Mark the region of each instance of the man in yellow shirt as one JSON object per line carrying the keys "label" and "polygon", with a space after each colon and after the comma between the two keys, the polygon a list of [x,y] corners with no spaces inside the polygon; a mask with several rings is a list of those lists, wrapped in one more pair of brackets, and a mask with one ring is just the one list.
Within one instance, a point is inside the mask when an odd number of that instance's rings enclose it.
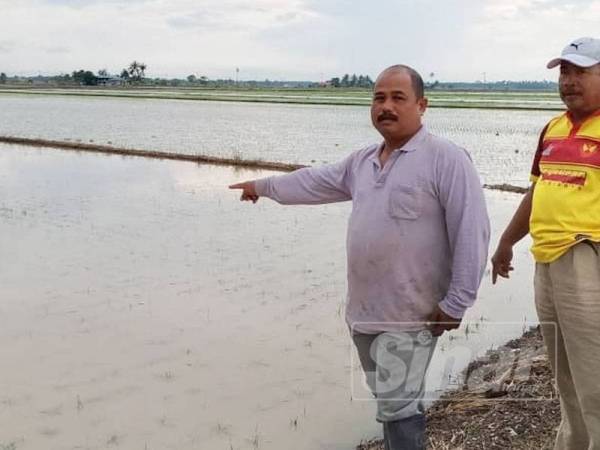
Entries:
{"label": "man in yellow shirt", "polygon": [[563,50],[561,56],[548,62],[547,68],[560,66],[559,93],[568,110],[549,122],[541,134],[531,173],[532,185],[502,236],[492,260],[492,277],[495,284],[498,275],[507,279],[511,270],[512,247],[529,232],[533,240],[532,252],[536,262],[534,286],[536,307],[549,357],[555,375],[560,396],[562,417],[555,445],[556,450],[600,450],[600,128],[600,39],[582,38],[573,41]]}

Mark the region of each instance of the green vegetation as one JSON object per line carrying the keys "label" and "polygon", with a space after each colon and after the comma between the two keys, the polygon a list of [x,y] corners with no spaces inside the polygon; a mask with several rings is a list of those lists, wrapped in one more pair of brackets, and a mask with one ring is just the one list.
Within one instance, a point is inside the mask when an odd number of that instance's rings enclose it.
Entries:
{"label": "green vegetation", "polygon": [[[371,101],[371,90],[367,88],[337,88],[327,87],[305,88],[249,88],[230,86],[218,88],[207,86],[188,86],[172,87],[143,85],[111,86],[98,86],[56,87],[21,85],[7,85],[0,88],[0,94],[14,93],[34,95],[55,95],[136,98],[141,99],[156,99],[218,101],[328,105],[340,105],[369,106]],[[540,110],[560,110],[564,108],[556,92],[540,91],[460,91],[433,89],[425,89],[431,107],[464,108],[525,109]]]}
{"label": "green vegetation", "polygon": [[[167,87],[190,88],[233,89],[325,89],[337,93],[349,89],[370,90],[374,83],[369,75],[345,74],[340,77],[334,77],[324,82],[304,81],[255,80],[209,79],[206,75],[190,74],[183,79],[177,78],[146,78],[146,71],[148,67],[145,63],[134,60],[127,68],[122,69],[119,75],[112,75],[105,69],[99,70],[97,75],[88,70],[75,71],[70,74],[65,74],[50,76],[34,76],[28,77],[18,76],[8,77],[5,73],[0,82],[14,87],[31,86],[52,88],[57,87],[70,87],[104,85],[114,86],[133,85],[137,87]],[[427,91],[480,92],[545,92],[552,93],[557,91],[557,83],[548,81],[510,81],[506,80],[493,82],[478,81],[472,82],[442,82],[438,80],[434,80],[435,74],[430,72],[429,77],[430,81],[425,83]]]}
{"label": "green vegetation", "polygon": [[[127,68],[123,68],[119,76],[112,75],[105,69],[98,70],[98,74],[82,69],[65,75],[28,77],[7,77],[5,73],[0,74],[1,93],[42,94],[49,95],[76,95],[137,98],[243,102],[368,106],[371,101],[371,91],[374,83],[369,75],[345,74],[320,83],[309,81],[282,81],[262,80],[241,81],[229,79],[212,80],[203,75],[191,74],[184,79],[146,78],[147,64],[134,60]],[[546,81],[450,82],[435,81],[435,74],[430,72],[426,90],[431,107],[522,109],[563,109],[562,105],[556,93],[557,89],[556,83]]]}
{"label": "green vegetation", "polygon": [[13,87],[32,86],[61,87],[69,87],[109,85],[114,86],[133,84],[138,85],[145,84],[152,85],[153,83],[146,83],[145,73],[147,66],[145,63],[134,60],[128,67],[123,69],[119,75],[112,75],[105,69],[99,70],[97,74],[89,70],[82,69],[74,71],[70,74],[64,74],[53,76],[46,76],[24,77],[14,76],[10,78],[3,72],[0,75],[0,84],[8,84]]}
{"label": "green vegetation", "polygon": [[144,80],[147,67],[145,63],[134,60],[127,69],[125,69],[121,72],[123,75],[124,70],[127,74],[125,78],[130,82],[140,83]]}
{"label": "green vegetation", "polygon": [[98,84],[98,78],[93,72],[89,71],[80,70],[72,72],[72,78],[75,83],[81,85],[90,86],[94,86]]}
{"label": "green vegetation", "polygon": [[335,88],[344,87],[351,87],[372,88],[374,84],[370,77],[367,75],[359,75],[353,74],[351,77],[349,74],[345,74],[342,78],[335,77],[324,84]]}

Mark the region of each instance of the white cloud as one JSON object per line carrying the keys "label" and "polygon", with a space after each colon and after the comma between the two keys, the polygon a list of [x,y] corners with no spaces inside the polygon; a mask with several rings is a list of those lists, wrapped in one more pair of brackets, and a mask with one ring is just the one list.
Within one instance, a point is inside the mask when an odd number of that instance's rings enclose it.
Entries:
{"label": "white cloud", "polygon": [[386,65],[399,62],[411,64],[424,73],[435,72],[441,80],[479,79],[485,71],[489,79],[530,79],[553,78],[554,74],[544,70],[545,61],[558,53],[570,39],[585,35],[595,35],[600,18],[600,0],[488,0],[484,2],[476,0],[384,0],[374,3],[326,0],[23,0],[18,2],[0,0],[0,71],[11,73],[60,73],[82,68],[97,70],[101,68],[118,71],[134,59],[146,62],[149,76],[184,76],[190,73],[212,77],[234,77],[235,67],[241,67],[241,78],[317,79],[352,72],[374,75]]}
{"label": "white cloud", "polygon": [[[83,67],[95,70],[101,66],[116,71],[135,58],[149,64],[149,74],[164,76],[202,73],[213,77],[231,74],[236,65],[268,71],[291,59],[289,55],[255,37],[263,31],[293,26],[318,19],[318,14],[304,7],[302,1],[258,0],[251,2],[210,0],[201,2],[185,0],[173,1],[155,0],[133,2],[113,1],[108,3],[78,0],[65,1],[27,1],[4,8],[6,12],[0,19],[0,27],[18,43],[11,57],[0,57],[0,62],[9,72],[66,72]],[[66,50],[60,57],[56,49]],[[7,45],[1,45],[0,50],[6,52]],[[14,59],[15,54],[20,55],[19,60]]]}
{"label": "white cloud", "polygon": [[480,73],[485,71],[490,79],[556,79],[556,73],[546,69],[545,65],[548,60],[557,55],[568,42],[575,38],[586,35],[596,35],[597,24],[600,20],[600,1],[572,2],[560,2],[553,0],[514,0],[509,3],[499,0],[488,0],[483,11],[481,20],[471,26],[468,32],[468,38],[461,50],[464,55],[472,55],[471,60]]}

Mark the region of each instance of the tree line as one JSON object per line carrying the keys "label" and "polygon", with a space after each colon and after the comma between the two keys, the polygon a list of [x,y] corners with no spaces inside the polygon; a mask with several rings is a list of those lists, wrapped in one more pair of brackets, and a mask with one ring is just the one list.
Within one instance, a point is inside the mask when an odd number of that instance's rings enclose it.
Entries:
{"label": "tree line", "polygon": [[336,88],[341,87],[350,87],[371,88],[374,84],[371,78],[367,75],[358,75],[354,74],[350,75],[345,73],[341,78],[337,77],[332,78],[326,83],[329,85]]}
{"label": "tree line", "polygon": [[486,82],[482,81],[468,82],[439,82],[437,81],[425,87],[430,89],[447,90],[482,91],[556,91],[558,87],[557,83],[553,81],[543,80],[544,81],[526,80],[519,81],[501,80],[503,81]]}
{"label": "tree line", "polygon": [[[101,84],[118,84],[173,87],[239,88],[247,89],[260,88],[356,88],[371,89],[374,83],[368,75],[345,74],[341,77],[335,77],[323,83],[308,81],[256,80],[210,79],[203,75],[190,74],[185,78],[146,78],[147,65],[142,62],[134,61],[117,75],[110,75],[106,69],[102,69],[95,73],[89,70],[81,69],[68,74],[54,76],[10,77],[4,72],[0,72],[0,85],[10,84],[50,84],[62,86],[71,86],[75,85],[94,86]],[[557,91],[557,83],[552,81],[511,81],[507,80],[491,82],[478,81],[472,82],[441,82],[437,80],[426,84],[426,90],[465,91]]]}
{"label": "tree line", "polygon": [[[137,84],[143,83],[145,79],[145,73],[147,66],[144,62],[133,61],[128,67],[123,69],[119,75],[110,75],[106,69],[100,69],[97,74],[89,70],[82,69],[74,71],[70,74],[59,75],[52,77],[33,77],[33,78],[55,82],[59,84],[73,84],[87,86],[96,86],[100,84],[105,84],[111,81],[120,83]],[[0,76],[0,83],[5,84],[8,79],[3,72]]]}

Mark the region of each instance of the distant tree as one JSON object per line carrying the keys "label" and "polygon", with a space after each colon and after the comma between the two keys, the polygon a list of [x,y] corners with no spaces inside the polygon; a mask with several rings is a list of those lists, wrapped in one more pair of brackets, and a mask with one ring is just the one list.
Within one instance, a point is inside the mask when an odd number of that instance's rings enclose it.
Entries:
{"label": "distant tree", "polygon": [[55,81],[60,85],[67,85],[72,84],[73,81],[71,75],[69,74],[61,74],[55,78]]}
{"label": "distant tree", "polygon": [[5,84],[7,81],[7,75],[3,72],[1,73],[0,74],[0,84]]}
{"label": "distant tree", "polygon": [[207,77],[203,75],[204,76],[200,76],[199,81],[201,85],[207,85],[209,80],[208,79]]}
{"label": "distant tree", "polygon": [[129,73],[127,69],[123,69],[120,74],[120,77],[124,80],[128,80],[130,78]]}
{"label": "distant tree", "polygon": [[98,72],[98,76],[105,77],[109,76],[108,75],[107,69],[100,69]]}
{"label": "distant tree", "polygon": [[75,82],[80,84],[89,86],[93,85],[97,85],[98,81],[97,77],[90,71],[81,70],[73,72],[72,77]]}
{"label": "distant tree", "polygon": [[329,84],[333,87],[353,87],[370,88],[373,86],[373,82],[368,75],[360,75],[352,74],[352,76],[345,74],[342,78],[336,77],[330,79]]}
{"label": "distant tree", "polygon": [[83,75],[83,82],[84,84],[89,86],[93,85],[97,85],[97,81],[98,81],[96,76],[93,72],[89,71],[85,71]]}
{"label": "distant tree", "polygon": [[127,70],[131,81],[140,82],[144,79],[145,75],[145,71],[147,68],[146,64],[142,62],[137,62],[135,59],[129,66]]}
{"label": "distant tree", "polygon": [[193,74],[192,74],[187,77],[187,81],[192,84],[196,83],[197,81],[197,77]]}

